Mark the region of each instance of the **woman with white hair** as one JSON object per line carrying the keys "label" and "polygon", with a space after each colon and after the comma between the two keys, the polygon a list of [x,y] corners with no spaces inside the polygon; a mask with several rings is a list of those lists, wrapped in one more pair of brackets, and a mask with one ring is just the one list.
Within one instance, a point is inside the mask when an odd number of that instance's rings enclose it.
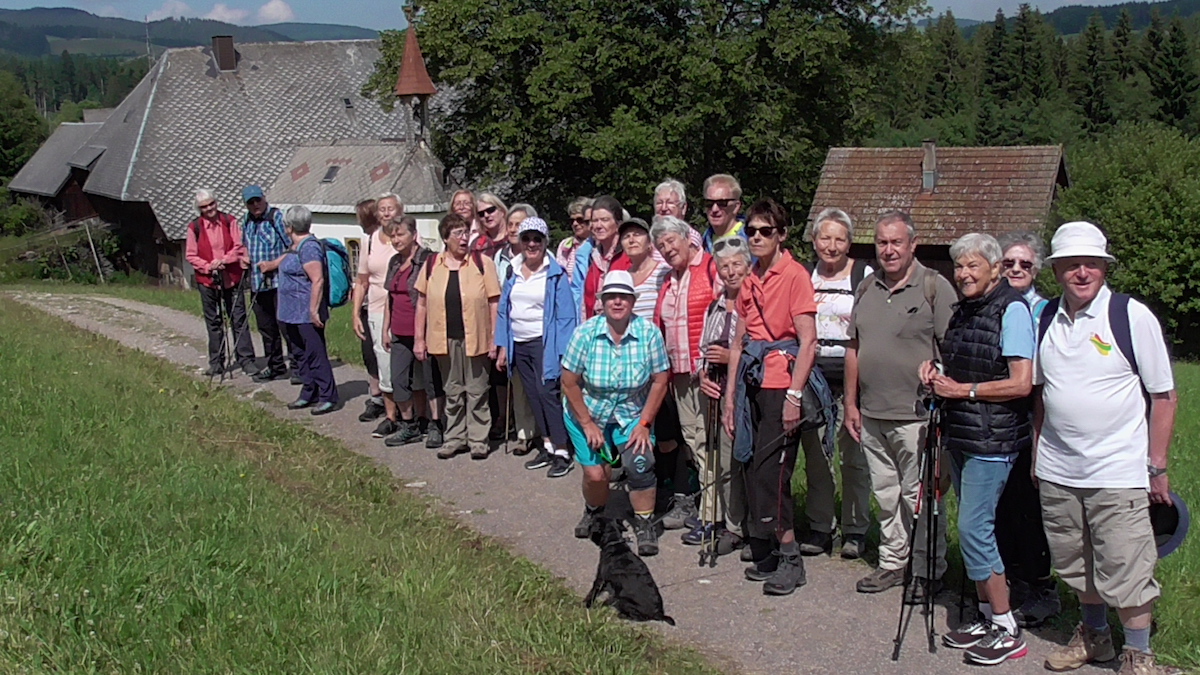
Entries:
{"label": "woman with white hair", "polygon": [[297,361],[302,387],[296,400],[288,404],[288,408],[294,410],[312,407],[311,415],[328,414],[337,408],[339,397],[326,347],[325,325],[329,317],[329,306],[324,246],[311,232],[312,214],[305,206],[296,205],[289,208],[284,215],[285,228],[292,241],[292,247],[276,261],[279,277],[277,320],[282,324],[290,342],[298,350]]}
{"label": "woman with white hair", "polygon": [[1034,283],[1043,266],[1045,250],[1042,238],[1034,233],[1026,232],[1018,232],[1003,235],[999,241],[1003,251],[1002,266],[1004,274],[1013,288],[1023,293],[1026,301],[1033,313],[1034,323],[1037,324],[1042,310],[1048,301],[1038,293]]}
{"label": "woman with white hair", "polygon": [[943,636],[945,646],[965,650],[966,661],[979,665],[994,665],[1026,655],[1027,648],[1012,611],[1005,569],[997,545],[995,531],[997,505],[1017,455],[1032,449],[1033,429],[1030,413],[1035,333],[1032,316],[1022,296],[1002,275],[1002,249],[991,235],[972,233],[959,238],[949,249],[955,266],[955,280],[963,299],[957,304],[940,346],[942,368],[930,360],[920,365],[920,378],[940,398],[943,447],[950,454],[952,482],[959,497],[958,530],[967,576],[975,583],[980,605],[979,618]]}

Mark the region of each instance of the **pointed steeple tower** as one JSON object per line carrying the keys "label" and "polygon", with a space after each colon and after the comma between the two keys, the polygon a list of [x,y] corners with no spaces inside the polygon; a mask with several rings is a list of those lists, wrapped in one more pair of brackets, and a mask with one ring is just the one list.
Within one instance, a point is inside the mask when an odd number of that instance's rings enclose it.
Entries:
{"label": "pointed steeple tower", "polygon": [[414,117],[418,117],[420,124],[420,137],[424,137],[427,114],[427,102],[430,96],[438,93],[426,69],[423,56],[419,46],[413,23],[413,7],[410,2],[404,9],[408,22],[405,44],[400,71],[394,92],[401,102],[412,107]]}

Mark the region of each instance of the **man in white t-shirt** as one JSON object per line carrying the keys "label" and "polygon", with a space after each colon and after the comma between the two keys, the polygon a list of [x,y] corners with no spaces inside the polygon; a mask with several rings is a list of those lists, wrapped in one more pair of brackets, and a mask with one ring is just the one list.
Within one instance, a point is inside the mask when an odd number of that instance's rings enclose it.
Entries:
{"label": "man in white t-shirt", "polygon": [[[1158,556],[1149,517],[1149,504],[1170,502],[1166,459],[1177,409],[1170,361],[1158,321],[1144,304],[1113,294],[1104,283],[1110,262],[1105,235],[1091,223],[1074,222],[1062,225],[1053,236],[1050,259],[1064,294],[1057,306],[1049,305],[1035,365],[1034,382],[1041,390],[1035,397],[1035,425],[1038,435],[1034,470],[1039,486],[1044,523],[1054,568],[1079,597],[1083,619],[1066,647],[1048,656],[1045,666],[1054,671],[1074,670],[1089,662],[1110,660],[1116,656],[1107,622],[1107,605],[1116,608],[1127,639],[1122,651],[1122,675],[1159,673],[1149,646],[1153,603],[1161,594],[1153,573]],[[1128,341],[1119,326],[1127,322]],[[1149,394],[1149,416],[1143,390]]]}

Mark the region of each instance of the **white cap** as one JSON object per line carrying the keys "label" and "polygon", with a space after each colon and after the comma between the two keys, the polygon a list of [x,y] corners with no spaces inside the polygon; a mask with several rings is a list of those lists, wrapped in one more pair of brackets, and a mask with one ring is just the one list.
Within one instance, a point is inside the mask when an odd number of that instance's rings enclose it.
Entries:
{"label": "white cap", "polygon": [[1073,257],[1087,257],[1100,258],[1111,262],[1116,259],[1107,252],[1107,239],[1101,230],[1094,224],[1083,221],[1076,221],[1063,224],[1056,230],[1051,242],[1052,253],[1048,258],[1052,260]]}
{"label": "white cap", "polygon": [[632,275],[628,271],[620,270],[615,270],[607,273],[604,278],[602,287],[599,295],[602,297],[609,294],[622,294],[636,297],[635,287]]}

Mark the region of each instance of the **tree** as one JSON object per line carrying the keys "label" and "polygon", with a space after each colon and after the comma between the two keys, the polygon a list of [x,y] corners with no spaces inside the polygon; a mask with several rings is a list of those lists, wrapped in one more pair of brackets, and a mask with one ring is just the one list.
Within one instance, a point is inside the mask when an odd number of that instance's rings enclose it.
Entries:
{"label": "tree", "polygon": [[34,153],[45,138],[46,132],[46,125],[35,109],[32,102],[23,92],[20,85],[10,73],[0,71],[0,177],[12,177]]}
{"label": "tree", "polygon": [[1132,16],[1127,8],[1122,8],[1116,25],[1113,30],[1111,42],[1112,46],[1112,55],[1115,73],[1122,80],[1129,78],[1135,70],[1136,62],[1132,41],[1133,25]]}
{"label": "tree", "polygon": [[1018,101],[1027,105],[1034,105],[1046,98],[1056,88],[1049,42],[1056,39],[1048,30],[1040,12],[1032,10],[1028,4],[1021,4],[1011,37],[1008,41],[1011,54],[1009,61],[1012,67],[1011,80],[1013,93]]}
{"label": "tree", "polygon": [[1077,107],[1083,118],[1087,131],[1094,134],[1102,130],[1114,122],[1109,90],[1113,74],[1106,47],[1103,20],[1099,13],[1094,13],[1080,39],[1076,42],[1070,81],[1070,87]]}
{"label": "tree", "polygon": [[927,33],[930,54],[928,66],[929,78],[926,88],[925,104],[927,117],[952,116],[962,111],[967,105],[970,90],[969,71],[969,58],[966,45],[952,12],[946,11]]}
{"label": "tree", "polygon": [[1016,131],[1013,118],[1008,106],[1015,93],[1012,61],[1005,15],[998,10],[994,22],[988,27],[981,29],[979,100],[976,128],[977,142],[983,145],[1005,145],[1015,143],[1019,135]]}

